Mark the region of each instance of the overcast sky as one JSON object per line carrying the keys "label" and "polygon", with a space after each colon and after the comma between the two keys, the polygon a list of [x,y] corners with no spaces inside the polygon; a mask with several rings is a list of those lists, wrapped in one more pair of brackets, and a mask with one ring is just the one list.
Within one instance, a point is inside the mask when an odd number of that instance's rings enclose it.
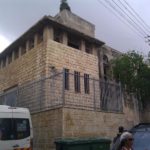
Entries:
{"label": "overcast sky", "polygon": [[[89,21],[96,25],[96,38],[103,41],[108,45],[120,51],[125,52],[129,50],[135,50],[146,54],[150,51],[150,47],[145,42],[143,37],[143,39],[136,33],[128,26],[122,22],[113,14],[98,1],[106,1],[104,0],[68,0],[69,5],[71,8],[72,12]],[[0,52],[7,46],[20,36],[29,28],[45,15],[49,15],[53,16],[57,14],[59,11],[60,0],[0,0]],[[134,9],[149,26],[150,24],[150,0],[126,0]],[[115,0],[116,2],[119,0]],[[113,0],[108,0],[111,1]]]}

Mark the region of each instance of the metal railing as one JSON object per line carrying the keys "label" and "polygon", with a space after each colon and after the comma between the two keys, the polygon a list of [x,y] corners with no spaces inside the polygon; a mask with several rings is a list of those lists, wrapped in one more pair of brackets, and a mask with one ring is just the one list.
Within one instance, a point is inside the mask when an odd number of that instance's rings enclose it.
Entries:
{"label": "metal railing", "polygon": [[89,77],[88,83],[89,81],[88,87],[89,85],[89,93],[85,93],[85,86],[84,77],[80,76],[80,92],[75,92],[75,89],[74,74],[69,74],[69,88],[67,91],[65,88],[65,80],[64,73],[62,72],[57,74],[56,74],[48,78],[41,79],[37,81],[31,82],[29,82],[18,87],[14,90],[11,90],[11,92],[4,93],[0,95],[0,104],[5,104],[9,105],[14,106],[26,107],[30,109],[31,113],[37,112],[58,107],[65,107],[74,108],[87,109],[101,111],[109,111],[122,112],[122,95],[121,88],[120,84],[109,82],[102,81],[90,78]]}

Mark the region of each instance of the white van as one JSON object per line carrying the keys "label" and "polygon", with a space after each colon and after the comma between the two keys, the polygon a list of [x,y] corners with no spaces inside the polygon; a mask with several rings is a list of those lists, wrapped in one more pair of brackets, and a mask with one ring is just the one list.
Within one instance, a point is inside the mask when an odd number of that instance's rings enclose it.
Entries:
{"label": "white van", "polygon": [[29,110],[27,108],[9,107],[11,106],[0,105],[0,150],[18,150],[23,149],[28,150],[32,150],[32,145],[33,135],[31,119]]}

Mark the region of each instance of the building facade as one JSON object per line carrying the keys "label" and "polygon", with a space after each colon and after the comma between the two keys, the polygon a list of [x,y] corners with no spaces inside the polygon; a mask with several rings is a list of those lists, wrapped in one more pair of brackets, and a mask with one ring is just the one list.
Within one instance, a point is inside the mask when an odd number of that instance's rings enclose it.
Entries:
{"label": "building facade", "polygon": [[129,128],[140,121],[138,106],[137,102],[133,96],[125,96],[121,89],[121,85],[113,81],[112,71],[111,67],[110,60],[122,54],[121,53],[105,45],[105,43],[95,38],[95,26],[91,23],[83,19],[64,8],[61,12],[54,17],[48,16],[44,17],[14,42],[0,54],[0,103],[15,106],[27,107],[31,110],[34,132],[34,148],[37,150],[51,150],[55,149],[54,141],[58,138],[75,137],[107,137],[111,138],[116,134],[118,126],[122,125]]}

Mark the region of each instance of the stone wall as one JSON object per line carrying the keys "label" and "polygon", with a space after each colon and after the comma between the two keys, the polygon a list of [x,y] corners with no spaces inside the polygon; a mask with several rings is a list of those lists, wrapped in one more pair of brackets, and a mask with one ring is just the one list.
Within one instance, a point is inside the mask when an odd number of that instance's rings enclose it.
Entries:
{"label": "stone wall", "polygon": [[[85,94],[84,89],[84,77],[83,79],[84,73],[89,74],[89,78],[93,78],[97,79],[99,78],[98,71],[98,57],[92,54],[89,54],[83,51],[69,47],[51,40],[48,40],[47,51],[47,55],[46,53],[47,58],[46,62],[47,76],[51,76],[53,72],[56,74],[63,71],[63,67],[69,69],[69,74],[70,72],[69,79],[69,90],[65,92],[65,104],[71,104],[78,105],[76,104],[86,107],[94,107],[93,96],[94,98],[94,89],[98,97],[95,98],[99,99],[94,101],[99,104],[100,107],[100,101],[97,100],[99,100],[100,96],[99,86],[98,82],[95,81],[95,86],[94,84],[94,80],[90,79],[90,92],[89,94]],[[80,72],[81,80],[80,85],[81,91],[78,93],[75,92],[74,85],[74,71],[76,71]],[[54,70],[52,69],[55,68]],[[95,87],[92,86],[94,85]]]}
{"label": "stone wall", "polygon": [[46,57],[47,57],[46,62],[47,75],[49,75],[49,73],[53,70],[48,70],[51,69],[53,67],[55,67],[55,71],[58,72],[63,70],[63,68],[71,69],[69,70],[71,71],[69,72],[74,73],[74,71],[78,71],[82,74],[79,75],[83,76],[84,74],[85,73],[90,74],[91,77],[98,79],[98,60],[97,56],[92,55],[94,54],[89,54],[80,50],[72,48],[57,42],[50,40],[48,40],[47,48],[47,52]]}
{"label": "stone wall", "polygon": [[135,120],[135,116],[128,116],[128,118],[126,118],[126,114],[124,113],[117,113],[107,112],[95,111],[81,110],[65,108],[63,110],[63,136],[66,137],[107,137],[112,139],[116,134],[118,132],[118,128],[120,125],[126,127],[124,128],[129,129],[134,125],[129,123],[130,120]]}
{"label": "stone wall", "polygon": [[110,112],[94,111],[79,109],[62,108],[58,108],[56,109],[49,110],[34,114],[32,114],[33,129],[34,137],[34,149],[39,150],[54,150],[55,146],[54,141],[59,138],[64,138],[79,137],[83,138],[86,137],[102,137],[102,138],[106,137],[111,139],[115,136],[118,131],[118,126],[122,125],[127,129],[129,129],[134,125],[130,123],[130,120],[135,120],[136,117],[132,115],[127,118],[125,113],[114,113]]}
{"label": "stone wall", "polygon": [[29,81],[33,81],[38,79],[45,75],[45,54],[46,52],[44,50],[44,43],[40,43],[42,44],[37,45],[32,49],[28,51],[24,54],[19,56],[20,57],[15,60],[14,60],[4,68],[0,69],[0,91],[11,87],[16,85],[20,85]]}
{"label": "stone wall", "polygon": [[34,148],[36,150],[53,150],[55,149],[55,145],[54,143],[55,139],[62,137],[62,125],[63,127],[62,118],[62,109],[55,109],[51,110],[45,111],[39,113],[33,114],[32,114],[33,132],[34,138],[33,142]]}
{"label": "stone wall", "polygon": [[150,123],[150,110],[145,110],[147,111],[143,111],[141,114],[141,122],[146,123]]}
{"label": "stone wall", "polygon": [[137,99],[133,96],[135,95],[130,94],[130,95],[126,93],[124,93],[124,101],[123,105],[124,103],[123,109],[124,107],[124,112],[126,120],[126,121],[125,123],[131,126],[133,126],[137,124],[141,121],[140,119],[140,115],[138,103]]}
{"label": "stone wall", "polygon": [[150,123],[150,101],[148,99],[144,102],[143,107],[143,109],[141,113],[141,117],[140,115],[141,119],[141,123],[142,122]]}

